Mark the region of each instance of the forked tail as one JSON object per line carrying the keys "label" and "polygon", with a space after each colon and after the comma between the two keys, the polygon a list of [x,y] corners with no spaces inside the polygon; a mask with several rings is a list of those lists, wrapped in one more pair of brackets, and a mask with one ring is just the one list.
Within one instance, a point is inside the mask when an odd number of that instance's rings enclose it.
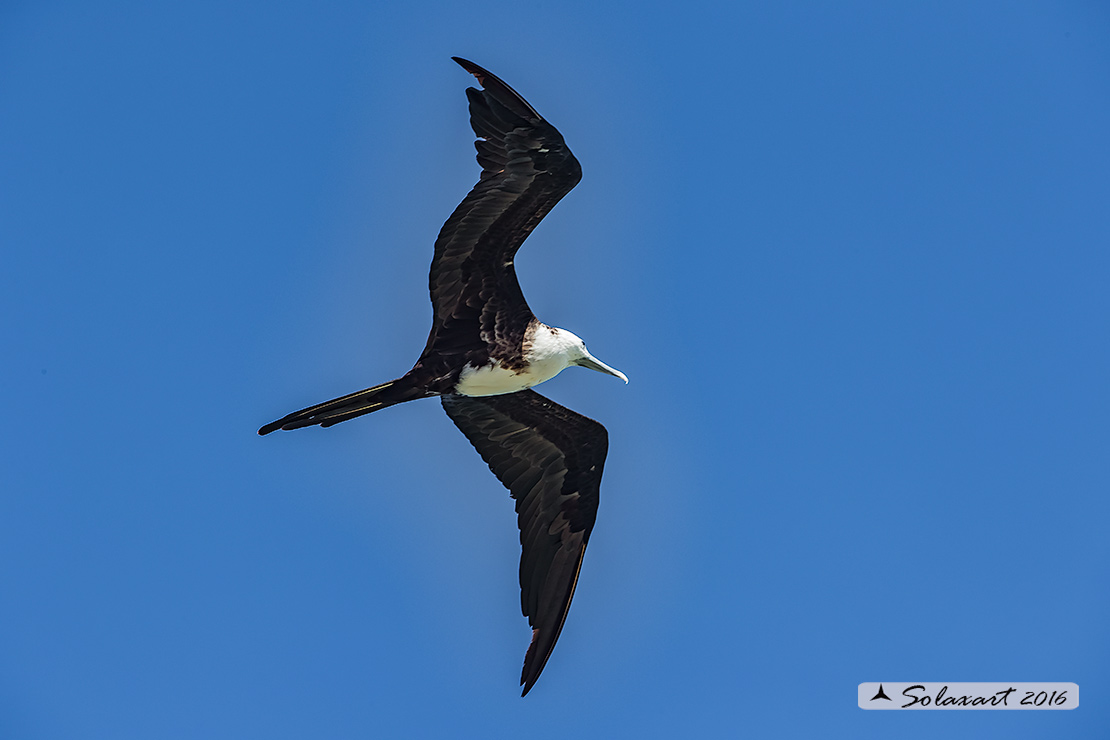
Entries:
{"label": "forked tail", "polygon": [[316,425],[326,427],[403,402],[423,397],[429,395],[412,384],[408,377],[396,380],[322,403],[290,414],[259,429],[257,434],[264,435],[279,429],[290,430]]}

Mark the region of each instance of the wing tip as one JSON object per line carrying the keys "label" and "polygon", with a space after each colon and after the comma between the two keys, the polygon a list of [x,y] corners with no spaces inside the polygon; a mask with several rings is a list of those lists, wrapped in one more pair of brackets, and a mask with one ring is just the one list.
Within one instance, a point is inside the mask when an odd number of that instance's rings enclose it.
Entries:
{"label": "wing tip", "polygon": [[479,84],[484,84],[482,77],[489,74],[485,69],[474,63],[464,58],[456,56],[452,56],[451,59],[460,65],[464,70],[473,75],[478,79]]}
{"label": "wing tip", "polygon": [[522,698],[528,694],[535,684],[543,670],[552,651],[549,649],[543,659],[537,663],[536,656],[537,641],[540,633],[540,628],[533,628],[532,639],[526,654],[521,676],[520,684],[523,688],[521,696]]}
{"label": "wing tip", "polygon": [[[580,574],[586,546],[584,541],[578,554],[574,575],[562,609],[561,617],[553,629],[549,626],[545,629],[534,626],[532,640],[526,653],[520,684],[524,687],[521,697],[526,696],[538,679],[553,653],[566,621]],[[545,643],[542,649],[542,655],[540,651],[541,643]]]}
{"label": "wing tip", "polygon": [[542,118],[534,108],[517,92],[505,82],[481,66],[462,57],[452,56],[451,59],[476,78],[479,84],[490,94],[502,104],[507,106],[518,115],[536,120],[542,120]]}

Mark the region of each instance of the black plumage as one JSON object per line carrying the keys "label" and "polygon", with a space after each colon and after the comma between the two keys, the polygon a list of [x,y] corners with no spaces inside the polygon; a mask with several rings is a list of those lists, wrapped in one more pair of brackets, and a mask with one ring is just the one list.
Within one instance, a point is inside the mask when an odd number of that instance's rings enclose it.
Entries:
{"label": "black plumage", "polygon": [[[527,695],[549,658],[560,633],[572,599],[585,548],[596,517],[600,481],[609,443],[604,426],[528,390],[485,396],[462,396],[457,390],[463,370],[494,364],[517,374],[527,367],[526,349],[540,324],[529,308],[517,280],[513,260],[523,241],[557,202],[579,182],[582,170],[559,132],[503,81],[471,62],[454,57],[484,88],[467,88],[481,178],[444,224],[436,241],[428,279],[434,318],[426,346],[412,369],[401,378],[289,414],[259,429],[259,434],[317,425],[325,427],[409,400],[440,395],[445,410],[516,500],[522,547],[520,570],[522,609],[534,631],[520,680]],[[586,366],[624,376],[597,363]]]}
{"label": "black plumage", "polygon": [[517,393],[485,397],[443,396],[441,400],[446,413],[471,442],[515,500],[522,551],[520,574],[522,612],[533,629],[533,639],[527,653],[521,679],[525,694],[531,689],[553,650],[570,607],[585,549],[597,515],[600,484],[608,447],[608,433],[602,424],[572,411],[529,389]]}

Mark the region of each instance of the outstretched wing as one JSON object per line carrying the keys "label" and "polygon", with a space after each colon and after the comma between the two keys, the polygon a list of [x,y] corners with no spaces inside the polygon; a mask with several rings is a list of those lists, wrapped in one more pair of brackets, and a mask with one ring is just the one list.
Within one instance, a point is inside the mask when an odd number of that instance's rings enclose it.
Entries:
{"label": "outstretched wing", "polygon": [[520,579],[522,610],[534,632],[525,659],[521,680],[526,695],[540,675],[556,643],[569,610],[588,539],[596,518],[601,477],[608,447],[608,433],[603,425],[553,402],[530,389],[515,393],[480,397],[449,395],[440,397],[445,410],[516,500],[521,543]]}
{"label": "outstretched wing", "polygon": [[513,264],[515,254],[527,236],[563,196],[581,180],[581,168],[557,130],[543,119],[524,99],[501,80],[472,62],[455,57],[455,61],[475,77],[484,89],[467,88],[472,126],[477,136],[477,159],[482,168],[479,181],[442,227],[436,242],[429,280],[434,322],[425,353],[434,348],[440,354],[480,352],[491,345],[518,346],[532,315],[521,291]]}

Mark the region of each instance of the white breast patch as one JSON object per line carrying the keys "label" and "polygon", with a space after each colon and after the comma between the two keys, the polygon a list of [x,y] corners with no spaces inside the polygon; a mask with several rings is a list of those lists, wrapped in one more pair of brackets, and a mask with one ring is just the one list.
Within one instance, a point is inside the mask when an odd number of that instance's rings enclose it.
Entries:
{"label": "white breast patch", "polygon": [[528,388],[540,381],[534,381],[527,372],[518,373],[501,367],[499,363],[492,363],[488,365],[476,368],[468,364],[462,371],[455,391],[463,395],[472,396],[485,396],[512,393]]}
{"label": "white breast patch", "polygon": [[536,321],[526,334],[523,358],[527,364],[524,370],[519,372],[504,368],[497,360],[480,367],[467,365],[462,371],[454,392],[469,396],[487,396],[518,392],[547,381],[569,366],[571,344],[555,330]]}

